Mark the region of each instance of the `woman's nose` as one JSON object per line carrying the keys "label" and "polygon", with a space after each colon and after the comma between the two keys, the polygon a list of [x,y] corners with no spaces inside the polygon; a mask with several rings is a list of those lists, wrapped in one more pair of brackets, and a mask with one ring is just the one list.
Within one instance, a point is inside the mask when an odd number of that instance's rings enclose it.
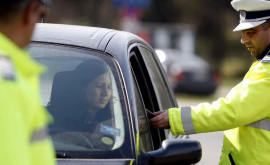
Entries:
{"label": "woman's nose", "polygon": [[101,93],[105,96],[108,96],[110,91],[111,90],[107,88],[103,88],[103,92]]}

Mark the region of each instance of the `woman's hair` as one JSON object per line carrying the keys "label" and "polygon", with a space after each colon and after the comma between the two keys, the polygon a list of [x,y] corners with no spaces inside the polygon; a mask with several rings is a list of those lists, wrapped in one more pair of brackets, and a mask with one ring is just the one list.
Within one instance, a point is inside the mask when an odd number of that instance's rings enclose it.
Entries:
{"label": "woman's hair", "polygon": [[89,82],[93,80],[97,77],[107,72],[108,72],[108,68],[104,61],[103,61],[96,59],[91,59],[82,62],[72,71],[65,71],[56,73],[53,80],[50,104],[56,101],[63,100],[75,100],[82,99],[81,97],[82,91]]}
{"label": "woman's hair", "polygon": [[80,83],[77,85],[81,85],[84,86],[97,77],[107,72],[108,72],[108,68],[104,61],[95,59],[90,59],[92,60],[87,60],[78,65],[73,72],[74,80],[78,83]]}

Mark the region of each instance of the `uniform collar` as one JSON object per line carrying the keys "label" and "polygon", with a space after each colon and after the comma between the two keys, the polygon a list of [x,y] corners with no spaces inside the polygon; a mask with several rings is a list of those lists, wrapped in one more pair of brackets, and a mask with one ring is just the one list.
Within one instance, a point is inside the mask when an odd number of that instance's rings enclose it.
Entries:
{"label": "uniform collar", "polygon": [[44,70],[44,68],[31,59],[28,52],[20,48],[16,45],[8,38],[3,34],[0,31],[0,50],[4,52],[4,54],[12,60],[17,69],[17,72],[20,72],[27,75],[38,73]]}
{"label": "uniform collar", "polygon": [[264,51],[264,52],[260,54],[260,56],[256,59],[258,60],[262,60],[266,55],[270,55],[270,45],[268,45],[268,46]]}

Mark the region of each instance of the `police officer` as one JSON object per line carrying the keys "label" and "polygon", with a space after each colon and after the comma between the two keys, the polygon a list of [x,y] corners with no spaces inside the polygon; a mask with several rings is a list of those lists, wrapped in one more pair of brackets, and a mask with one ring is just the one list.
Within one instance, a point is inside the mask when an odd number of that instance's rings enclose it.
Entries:
{"label": "police officer", "polygon": [[46,128],[49,121],[49,114],[42,108],[39,96],[38,77],[43,68],[32,60],[30,58],[28,54],[23,48],[28,45],[34,28],[36,23],[41,21],[42,17],[46,14],[46,9],[45,7],[50,1],[32,0],[1,0],[0,3],[0,165],[54,165],[55,163],[54,159],[55,155],[52,143],[47,134]]}
{"label": "police officer", "polygon": [[270,164],[270,159],[269,155],[270,151],[270,20],[270,1],[264,0],[234,0],[230,3],[240,14],[240,23],[233,31],[242,31],[241,43],[245,45],[250,53],[257,59],[252,65],[242,81],[231,90],[226,97],[218,99],[211,104],[207,103],[203,103],[196,106],[176,108],[172,108],[167,111],[158,112],[156,117],[151,120],[150,124],[159,128],[170,128],[174,135],[189,134],[226,130],[224,133],[224,139],[222,153],[220,160],[220,165],[261,165]]}

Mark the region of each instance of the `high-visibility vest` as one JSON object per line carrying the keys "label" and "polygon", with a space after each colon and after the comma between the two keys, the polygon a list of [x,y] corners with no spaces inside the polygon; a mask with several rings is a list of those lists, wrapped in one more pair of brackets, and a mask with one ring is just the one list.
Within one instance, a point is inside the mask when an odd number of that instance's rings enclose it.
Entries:
{"label": "high-visibility vest", "polygon": [[174,135],[185,134],[189,134],[228,130],[224,132],[224,138],[222,154],[220,160],[221,165],[235,164],[238,165],[255,165],[270,164],[270,159],[269,155],[270,151],[270,62],[270,55],[266,55],[261,61],[254,62],[242,81],[231,90],[226,97],[217,100],[210,104],[208,103],[203,103],[196,106],[177,108],[173,108],[169,109],[169,121],[171,130]]}
{"label": "high-visibility vest", "polygon": [[52,142],[47,133],[47,127],[50,117],[46,110],[42,108],[39,96],[39,92],[38,77],[43,68],[33,61],[32,61],[27,53],[19,48],[0,32],[0,131],[1,129],[0,138],[0,165],[55,165],[55,155]]}

